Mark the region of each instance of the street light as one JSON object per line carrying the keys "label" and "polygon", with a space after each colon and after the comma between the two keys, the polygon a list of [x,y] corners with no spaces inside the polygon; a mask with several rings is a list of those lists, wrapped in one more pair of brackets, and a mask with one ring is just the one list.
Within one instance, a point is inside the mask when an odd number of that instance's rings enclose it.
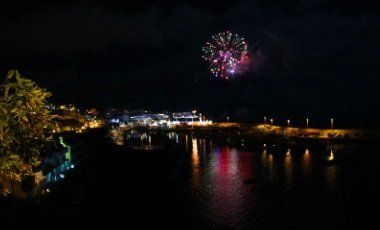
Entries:
{"label": "street light", "polygon": [[333,126],[334,122],[333,118],[330,119],[331,128],[333,131]]}
{"label": "street light", "polygon": [[265,125],[267,122],[267,118],[268,117],[264,116],[264,121]]}
{"label": "street light", "polygon": [[270,119],[270,122],[272,126],[273,124],[273,119]]}
{"label": "street light", "polygon": [[288,118],[287,122],[289,128],[290,125],[290,120]]}
{"label": "street light", "polygon": [[229,121],[229,116],[226,117],[227,121],[228,123]]}
{"label": "street light", "polygon": [[307,130],[309,127],[309,120],[310,119],[306,118],[306,124]]}

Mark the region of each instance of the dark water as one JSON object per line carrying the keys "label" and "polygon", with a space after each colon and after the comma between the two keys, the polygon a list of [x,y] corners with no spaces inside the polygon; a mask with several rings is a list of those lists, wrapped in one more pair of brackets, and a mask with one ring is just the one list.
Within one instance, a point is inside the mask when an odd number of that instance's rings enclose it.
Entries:
{"label": "dark water", "polygon": [[[365,144],[315,144],[285,143],[279,144],[258,142],[242,139],[237,143],[232,144],[224,139],[216,139],[200,138],[190,133],[167,133],[168,138],[174,141],[179,147],[176,153],[175,167],[170,175],[177,190],[176,199],[185,201],[188,205],[186,215],[194,219],[193,226],[227,227],[242,228],[261,227],[265,228],[287,226],[306,228],[338,226],[351,226],[351,224],[360,224],[361,214],[368,213],[367,219],[371,214],[370,208],[377,199],[375,192],[378,179],[378,158],[375,154],[376,148]],[[154,135],[143,133],[141,137],[141,143],[148,145],[154,143]]]}
{"label": "dark water", "polygon": [[[22,211],[18,208],[11,208],[6,212],[8,220],[41,217],[53,226],[57,221],[63,224],[73,223],[78,220],[80,224],[106,226],[121,224],[129,226],[184,229],[202,228],[273,229],[285,228],[308,229],[359,227],[364,228],[372,223],[377,223],[375,210],[378,206],[378,186],[379,159],[376,145],[365,143],[331,145],[290,143],[264,143],[246,139],[232,143],[222,138],[202,138],[190,133],[170,133],[161,135],[133,134],[139,140],[133,144],[155,145],[164,144],[170,149],[151,151],[132,150],[122,145],[109,144],[102,138],[92,142],[92,154],[73,171],[52,193],[47,199],[38,204],[27,205]],[[334,163],[330,164],[327,159],[331,156],[331,149],[334,156]],[[123,140],[124,145],[130,142],[126,134]]]}

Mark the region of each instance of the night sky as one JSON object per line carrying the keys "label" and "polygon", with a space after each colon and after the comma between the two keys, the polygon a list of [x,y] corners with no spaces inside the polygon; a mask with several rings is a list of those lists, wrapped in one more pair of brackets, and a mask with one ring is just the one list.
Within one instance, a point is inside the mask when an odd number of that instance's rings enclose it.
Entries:
{"label": "night sky", "polygon": [[[328,126],[331,115],[343,126],[380,126],[379,116],[380,28],[379,3],[375,0],[307,0],[206,1],[129,1],[115,0],[79,1],[31,1],[27,3],[9,2],[0,6],[0,70],[3,76],[9,68],[18,68],[23,75],[33,79],[53,93],[52,101],[56,103],[73,103],[80,106],[104,108],[109,107],[119,107],[131,109],[172,110],[189,110],[195,108],[218,118],[228,115],[236,119],[253,120],[262,119],[263,114],[272,116],[276,119],[300,119],[306,116]],[[214,78],[201,58],[201,48],[214,33],[230,30],[246,38],[252,62],[247,72],[229,81]]]}

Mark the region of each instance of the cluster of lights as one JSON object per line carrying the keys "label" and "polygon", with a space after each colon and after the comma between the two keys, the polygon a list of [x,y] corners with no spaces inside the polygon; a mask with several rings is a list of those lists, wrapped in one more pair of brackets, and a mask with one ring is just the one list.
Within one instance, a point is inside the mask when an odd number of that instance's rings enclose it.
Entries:
{"label": "cluster of lights", "polygon": [[68,104],[70,105],[61,105],[58,107],[60,110],[71,111],[71,112],[75,111],[79,112],[79,108],[78,110],[74,105]]}
{"label": "cluster of lights", "polygon": [[229,31],[221,32],[216,35],[212,36],[212,42],[207,42],[205,46],[202,49],[203,53],[202,58],[208,62],[209,62],[210,71],[217,77],[227,79],[231,76],[235,74],[240,63],[244,62],[248,58],[247,53],[247,44],[244,40],[244,38],[240,38],[237,34],[233,34]]}
{"label": "cluster of lights", "polygon": [[198,115],[196,110],[192,110],[194,111],[187,112],[174,113],[170,116],[166,114],[149,114],[137,115],[129,117],[123,119],[119,118],[115,118],[109,119],[109,123],[114,124],[118,124],[122,128],[138,127],[141,126],[147,127],[151,127],[155,128],[156,127],[169,128],[174,127],[180,125],[203,126],[209,125],[213,124],[211,120],[206,120],[204,116],[200,112]]}
{"label": "cluster of lights", "polygon": [[78,133],[82,133],[89,129],[101,128],[104,123],[102,120],[94,118],[95,119],[90,120],[86,120],[84,124],[78,128],[79,127],[74,127],[70,126],[67,128],[63,127],[65,128],[60,127],[58,123],[55,123],[55,125],[52,131],[54,133],[59,133],[67,131]]}
{"label": "cluster of lights", "polygon": [[[334,119],[332,118],[330,118],[330,128],[333,129],[334,129]],[[309,128],[309,120],[310,122],[309,118],[306,118],[306,128]],[[271,125],[275,124],[274,123],[274,119],[272,118],[269,120]],[[287,124],[289,128],[291,123],[290,119],[287,119]],[[267,117],[265,116],[264,116],[264,122],[266,125],[267,121]]]}
{"label": "cluster of lights", "polygon": [[[198,121],[187,121],[183,123],[182,124],[194,126],[205,126],[213,124],[211,120],[200,120]],[[170,127],[176,126],[181,124],[181,122],[179,121],[169,121],[168,124],[169,128]]]}
{"label": "cluster of lights", "polygon": [[102,122],[98,120],[94,119],[94,120],[85,121],[87,122],[83,125],[77,130],[74,131],[77,133],[81,133],[87,130],[88,129],[93,129],[98,128],[102,126]]}

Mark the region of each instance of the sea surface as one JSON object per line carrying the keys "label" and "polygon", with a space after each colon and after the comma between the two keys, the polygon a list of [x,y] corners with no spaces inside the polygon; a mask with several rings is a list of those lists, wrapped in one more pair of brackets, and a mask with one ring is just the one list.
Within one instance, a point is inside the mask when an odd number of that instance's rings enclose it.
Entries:
{"label": "sea surface", "polygon": [[112,138],[101,132],[87,140],[86,157],[53,189],[49,195],[38,202],[2,205],[1,214],[9,227],[25,223],[19,220],[36,221],[42,227],[67,226],[88,226],[108,227],[121,225],[127,228],[202,229],[320,229],[358,227],[365,229],[374,223],[378,223],[376,210],[379,206],[379,152],[378,145],[372,142],[334,143],[306,143],[253,140],[246,137],[201,135],[189,132],[152,133],[138,132],[118,134],[118,138]]}

